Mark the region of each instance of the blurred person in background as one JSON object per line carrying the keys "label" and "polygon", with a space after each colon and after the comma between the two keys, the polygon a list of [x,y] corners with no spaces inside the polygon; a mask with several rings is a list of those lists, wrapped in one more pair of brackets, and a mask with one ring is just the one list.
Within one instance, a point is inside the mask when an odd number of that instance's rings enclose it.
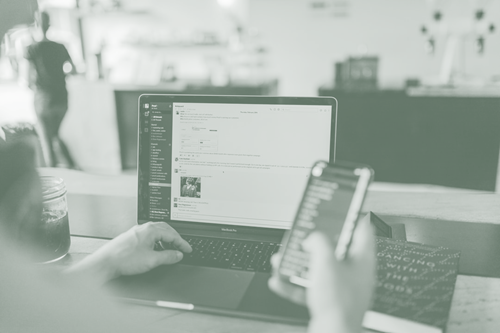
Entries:
{"label": "blurred person in background", "polygon": [[59,137],[59,129],[68,109],[68,92],[66,86],[66,75],[70,73],[75,73],[74,65],[68,52],[65,46],[59,43],[52,41],[47,38],[47,33],[50,27],[50,16],[46,11],[36,12],[35,21],[34,43],[28,46],[25,53],[25,58],[29,61],[28,76],[28,85],[34,92],[34,104],[38,119],[44,131],[50,161],[46,161],[49,166],[69,167],[74,168],[75,166],[68,149]]}

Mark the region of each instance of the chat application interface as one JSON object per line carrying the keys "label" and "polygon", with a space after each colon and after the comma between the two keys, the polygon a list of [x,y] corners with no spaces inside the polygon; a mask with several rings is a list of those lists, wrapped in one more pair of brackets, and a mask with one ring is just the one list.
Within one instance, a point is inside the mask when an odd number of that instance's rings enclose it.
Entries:
{"label": "chat application interface", "polygon": [[[336,248],[336,254],[344,256],[347,250],[351,232],[345,232],[353,229],[364,197],[366,187],[370,177],[370,171],[366,169],[346,169],[338,167],[325,169],[326,164],[313,167],[312,172],[313,177],[305,191],[301,205],[296,217],[296,221],[290,235],[280,269],[281,273],[290,277],[290,281],[299,285],[308,286],[302,279],[307,279],[308,255],[302,249],[301,242],[314,230],[320,230],[331,237],[334,245],[340,242],[341,246]],[[360,175],[363,175],[361,186],[357,186]],[[296,280],[296,276],[301,277]],[[338,240],[340,235],[342,239]]]}
{"label": "chat application interface", "polygon": [[170,219],[178,221],[188,221],[277,228],[290,228],[309,176],[311,166],[316,160],[329,160],[332,113],[332,106],[220,104],[210,103],[172,103],[172,141],[171,146]]}

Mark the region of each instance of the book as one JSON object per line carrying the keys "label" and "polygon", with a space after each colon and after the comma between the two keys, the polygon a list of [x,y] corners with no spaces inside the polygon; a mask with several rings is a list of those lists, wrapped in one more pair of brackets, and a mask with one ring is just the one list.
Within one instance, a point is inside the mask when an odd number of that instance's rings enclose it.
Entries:
{"label": "book", "polygon": [[500,262],[499,258],[500,248],[500,224],[490,223],[469,222],[426,218],[418,217],[394,216],[384,215],[377,215],[386,223],[391,226],[395,223],[404,224],[407,232],[407,240],[414,242],[437,246],[442,246],[461,251],[459,270],[459,274],[498,278],[500,278]]}
{"label": "book", "polygon": [[379,217],[374,213],[370,211],[364,218],[369,220],[373,228],[374,228],[375,234],[377,236],[389,238],[393,238],[392,227],[386,223]]}
{"label": "book", "polygon": [[367,219],[371,224],[374,229],[376,236],[402,240],[406,240],[406,232],[405,225],[400,223],[395,223],[387,224],[384,220],[374,213],[370,211],[365,216],[362,220]]}
{"label": "book", "polygon": [[364,328],[393,333],[407,333],[444,332],[448,319],[458,271],[460,252],[449,248],[433,246],[381,237],[377,237],[377,281],[373,305],[370,311],[366,313],[363,323]]}
{"label": "book", "polygon": [[396,224],[391,224],[392,232],[392,239],[404,240],[405,241],[407,240],[406,235],[406,229],[404,224],[398,223],[400,224],[394,223]]}

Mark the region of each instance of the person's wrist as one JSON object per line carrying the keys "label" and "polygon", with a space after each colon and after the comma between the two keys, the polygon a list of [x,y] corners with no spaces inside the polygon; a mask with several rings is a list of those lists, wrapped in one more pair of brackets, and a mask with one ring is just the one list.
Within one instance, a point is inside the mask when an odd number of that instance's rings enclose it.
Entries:
{"label": "person's wrist", "polygon": [[108,243],[94,253],[94,256],[96,268],[101,275],[108,281],[118,277],[122,275],[120,265],[125,261],[127,256],[130,255],[129,249],[127,249],[122,246],[115,246],[119,243],[112,244]]}
{"label": "person's wrist", "polygon": [[67,274],[81,280],[87,284],[99,286],[118,276],[118,271],[108,256],[102,255],[99,253],[94,253],[83,259],[81,262],[77,263],[66,270]]}

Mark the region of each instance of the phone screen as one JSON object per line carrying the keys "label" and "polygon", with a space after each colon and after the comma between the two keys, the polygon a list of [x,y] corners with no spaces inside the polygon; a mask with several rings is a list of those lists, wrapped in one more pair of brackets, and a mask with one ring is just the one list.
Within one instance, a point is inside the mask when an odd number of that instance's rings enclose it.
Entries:
{"label": "phone screen", "polygon": [[371,169],[365,166],[361,166],[338,164],[328,164],[324,162],[318,162],[313,166],[308,184],[306,188],[293,225],[285,245],[281,263],[278,271],[280,275],[295,284],[307,287],[307,280],[308,254],[302,250],[302,241],[314,230],[318,230],[329,236],[335,249],[337,258],[341,260],[346,257],[362,204],[373,173]]}

